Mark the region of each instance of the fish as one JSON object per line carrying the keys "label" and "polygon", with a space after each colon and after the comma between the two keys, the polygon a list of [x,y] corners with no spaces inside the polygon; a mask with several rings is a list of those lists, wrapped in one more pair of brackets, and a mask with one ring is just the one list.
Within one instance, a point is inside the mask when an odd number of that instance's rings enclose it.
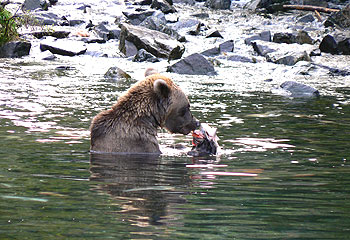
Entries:
{"label": "fish", "polygon": [[213,127],[209,126],[209,124],[203,123],[201,123],[200,127],[192,132],[193,139],[192,142],[192,146],[193,144],[191,151],[188,152],[188,155],[193,156],[215,155],[218,155],[220,151],[220,147],[218,143],[219,138],[216,133],[217,133],[217,129]]}

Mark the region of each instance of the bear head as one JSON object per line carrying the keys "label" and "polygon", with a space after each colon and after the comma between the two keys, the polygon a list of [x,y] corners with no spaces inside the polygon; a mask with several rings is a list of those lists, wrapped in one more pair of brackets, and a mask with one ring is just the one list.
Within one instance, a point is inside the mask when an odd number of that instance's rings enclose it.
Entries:
{"label": "bear head", "polygon": [[186,135],[192,131],[199,127],[199,122],[192,114],[190,110],[190,104],[188,99],[182,90],[169,79],[163,76],[156,73],[149,77],[154,79],[153,84],[154,92],[156,96],[157,105],[160,106],[165,107],[165,113],[160,124],[161,127],[163,127],[172,133],[178,133]]}

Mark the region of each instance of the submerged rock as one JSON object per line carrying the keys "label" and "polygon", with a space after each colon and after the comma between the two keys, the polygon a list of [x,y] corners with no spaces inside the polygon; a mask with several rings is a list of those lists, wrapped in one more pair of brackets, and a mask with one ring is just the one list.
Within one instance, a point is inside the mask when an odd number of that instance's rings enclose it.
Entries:
{"label": "submerged rock", "polygon": [[121,24],[121,29],[119,47],[120,51],[125,54],[125,42],[128,41],[132,42],[138,50],[143,49],[157,57],[171,59],[180,59],[185,50],[184,46],[179,42],[168,35],[157,31],[142,27],[130,25],[131,24]]}
{"label": "submerged rock", "polygon": [[30,42],[22,41],[16,41],[12,42],[9,42],[0,47],[0,58],[16,58],[24,56],[29,55],[29,54],[31,48],[31,44]]}
{"label": "submerged rock", "polygon": [[116,80],[123,79],[130,79],[131,77],[131,76],[121,69],[117,67],[112,67],[108,69],[108,70],[104,75],[105,78]]}
{"label": "submerged rock", "polygon": [[320,95],[319,91],[316,89],[310,86],[300,83],[293,81],[286,81],[280,85],[281,89],[287,91],[287,96],[295,98],[319,97]]}
{"label": "submerged rock", "polygon": [[200,54],[196,53],[193,54],[187,57],[168,67],[167,71],[176,73],[180,74],[197,75],[216,75],[215,69],[214,68],[212,64],[205,58]]}
{"label": "submerged rock", "polygon": [[87,49],[85,45],[82,41],[77,41],[65,39],[53,39],[49,38],[44,40],[40,43],[40,50],[43,51],[49,50],[51,53],[56,54],[67,56],[73,56],[83,54],[85,53]]}

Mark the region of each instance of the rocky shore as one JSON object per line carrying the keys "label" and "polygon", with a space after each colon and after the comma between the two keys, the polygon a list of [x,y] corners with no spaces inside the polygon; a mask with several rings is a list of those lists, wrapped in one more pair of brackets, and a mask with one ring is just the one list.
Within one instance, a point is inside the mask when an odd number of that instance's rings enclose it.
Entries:
{"label": "rocky shore", "polygon": [[[243,64],[259,64],[265,62],[288,66],[302,66],[297,74],[308,75],[326,74],[330,76],[350,76],[350,70],[346,62],[339,63],[336,56],[350,56],[350,4],[346,5],[345,1],[314,1],[310,0],[298,1],[280,1],[254,0],[250,1],[212,0],[203,1],[183,0],[92,1],[46,0],[27,0],[20,2],[8,3],[5,8],[19,15],[26,11],[39,22],[40,26],[19,29],[21,40],[6,44],[0,48],[0,57],[39,57],[46,61],[54,61],[61,56],[69,56],[73,58],[82,55],[88,55],[98,58],[120,58],[127,62],[138,62],[161,63],[166,66],[167,71],[179,74],[216,76],[224,61],[239,62]],[[289,83],[280,85],[292,93],[307,92],[302,96],[318,96],[319,92],[315,88]],[[120,69],[116,66],[105,73],[108,78],[121,78],[128,76],[127,69]],[[334,56],[333,61],[328,60]]]}

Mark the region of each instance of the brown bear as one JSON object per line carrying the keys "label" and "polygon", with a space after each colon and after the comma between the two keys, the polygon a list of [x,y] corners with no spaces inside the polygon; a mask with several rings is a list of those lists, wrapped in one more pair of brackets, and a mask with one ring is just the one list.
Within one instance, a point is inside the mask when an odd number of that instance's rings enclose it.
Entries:
{"label": "brown bear", "polygon": [[161,153],[159,147],[157,139],[157,128],[163,127],[172,133],[180,133],[186,135],[198,127],[200,123],[191,115],[189,100],[181,89],[170,79],[160,74],[155,69],[147,69],[145,73],[145,79],[136,83],[118,99],[117,103],[113,105],[111,109],[103,111],[93,118],[90,128],[91,134],[91,151],[95,152],[122,153]]}

